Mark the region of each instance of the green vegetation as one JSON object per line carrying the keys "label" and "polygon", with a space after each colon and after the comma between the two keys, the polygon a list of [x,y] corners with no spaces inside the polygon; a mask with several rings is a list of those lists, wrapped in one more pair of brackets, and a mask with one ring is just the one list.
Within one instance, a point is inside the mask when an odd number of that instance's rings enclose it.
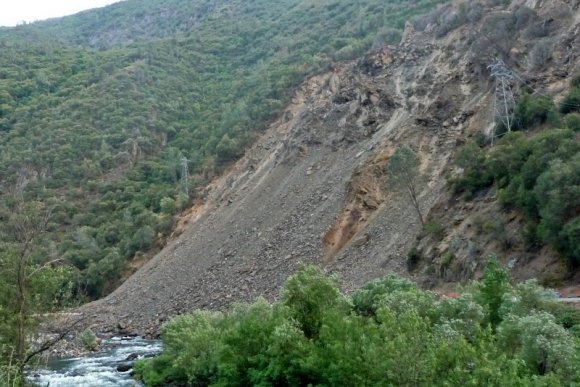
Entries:
{"label": "green vegetation", "polygon": [[580,114],[576,113],[571,113],[573,114],[569,114],[564,118],[565,127],[572,130],[576,132],[580,132]]}
{"label": "green vegetation", "polygon": [[419,168],[420,162],[416,153],[409,146],[402,146],[397,149],[390,159],[387,167],[388,175],[388,188],[400,192],[410,200],[418,216],[421,225],[425,227],[425,222],[421,210],[418,196],[422,177]]}
{"label": "green vegetation", "polygon": [[90,328],[86,328],[79,336],[79,340],[83,347],[87,350],[94,350],[97,348],[98,344],[97,336],[95,334]]}
{"label": "green vegetation", "polygon": [[437,240],[441,240],[444,236],[445,235],[445,231],[444,226],[439,222],[434,220],[430,220],[432,221],[427,222],[424,227],[424,232],[428,235],[432,236],[433,238]]}
{"label": "green vegetation", "polygon": [[110,7],[62,19],[0,30],[0,187],[0,222],[8,218],[15,195],[51,207],[53,215],[47,238],[78,274],[75,290],[77,297],[97,298],[115,289],[128,261],[140,252],[161,247],[171,232],[175,214],[187,207],[194,196],[195,188],[211,179],[240,155],[287,103],[294,88],[308,76],[329,69],[335,61],[357,58],[370,49],[395,42],[408,18],[429,10],[444,0],[403,1],[399,0],[329,0],[314,2],[302,0],[265,1],[186,0],[128,0]]}
{"label": "green vegetation", "polygon": [[[563,254],[572,265],[580,265],[580,215],[578,211],[580,204],[580,144],[575,126],[575,115],[571,114],[560,120],[551,100],[544,96],[532,96],[524,94],[518,103],[514,114],[521,130],[542,127],[547,130],[530,133],[516,132],[506,133],[494,148],[487,151],[473,142],[466,144],[457,156],[457,164],[464,169],[463,174],[453,182],[456,191],[466,193],[469,198],[478,191],[496,185],[499,199],[506,207],[518,208],[530,223],[523,234],[526,245],[531,248],[542,242],[551,245]],[[561,129],[553,128],[560,125],[562,120],[565,128]]]}
{"label": "green vegetation", "polygon": [[[24,367],[32,361],[35,356],[49,349],[54,343],[53,339],[36,338],[32,344],[32,338],[45,313],[49,313],[68,305],[71,300],[73,291],[73,274],[71,268],[62,264],[61,260],[52,255],[52,248],[44,233],[49,221],[49,212],[38,203],[32,202],[28,203],[16,202],[12,208],[12,213],[9,218],[0,224],[0,236],[13,242],[0,244],[0,387],[4,381],[7,386],[17,386],[21,384]],[[36,245],[45,246],[45,249],[33,249]]]}
{"label": "green vegetation", "polygon": [[565,114],[576,112],[580,112],[580,74],[576,74],[570,83],[572,88],[568,95],[562,100],[560,107],[560,111]]}
{"label": "green vegetation", "polygon": [[559,117],[554,104],[551,98],[547,96],[535,96],[525,93],[519,99],[514,113],[516,128],[516,130],[524,130],[533,128],[544,124],[548,124],[552,126],[557,126],[559,123]]}
{"label": "green vegetation", "polygon": [[339,291],[337,279],[313,267],[304,267],[286,282],[279,301],[271,304],[261,299],[252,304],[238,304],[225,313],[201,311],[175,318],[166,324],[163,332],[164,352],[157,358],[140,361],[136,367],[137,374],[150,386],[248,386],[447,386],[451,385],[486,386],[565,386],[580,382],[580,343],[573,333],[580,322],[577,315],[570,314],[565,325],[562,316],[571,309],[554,303],[547,292],[532,281],[512,287],[504,270],[492,259],[481,282],[474,283],[457,299],[442,298],[420,289],[410,281],[392,275],[367,283],[350,298]]}

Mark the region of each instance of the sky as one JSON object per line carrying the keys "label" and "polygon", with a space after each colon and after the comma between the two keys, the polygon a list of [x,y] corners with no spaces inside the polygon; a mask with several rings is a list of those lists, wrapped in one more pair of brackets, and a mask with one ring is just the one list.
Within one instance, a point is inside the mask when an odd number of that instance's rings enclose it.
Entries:
{"label": "sky", "polygon": [[23,22],[30,22],[77,13],[83,10],[100,7],[120,1],[121,0],[2,0],[0,6],[0,26],[14,26]]}

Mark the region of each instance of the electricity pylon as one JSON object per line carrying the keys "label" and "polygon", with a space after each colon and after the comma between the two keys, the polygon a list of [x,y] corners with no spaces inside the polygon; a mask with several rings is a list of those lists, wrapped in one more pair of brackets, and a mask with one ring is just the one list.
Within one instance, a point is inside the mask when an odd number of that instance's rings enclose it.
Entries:
{"label": "electricity pylon", "polygon": [[510,133],[514,125],[514,114],[513,114],[516,103],[514,93],[512,86],[519,78],[507,66],[501,59],[498,58],[488,67],[495,82],[494,109],[494,116],[495,124],[492,133],[492,146],[495,139],[496,125],[501,124]]}
{"label": "electricity pylon", "polygon": [[182,187],[186,196],[189,198],[189,174],[188,165],[189,161],[186,157],[182,157],[181,160],[182,173],[181,175]]}

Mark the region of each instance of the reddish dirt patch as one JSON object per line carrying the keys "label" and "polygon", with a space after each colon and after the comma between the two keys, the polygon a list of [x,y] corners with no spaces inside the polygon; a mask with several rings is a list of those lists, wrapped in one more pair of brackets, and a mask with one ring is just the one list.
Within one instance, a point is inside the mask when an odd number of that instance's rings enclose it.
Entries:
{"label": "reddish dirt patch", "polygon": [[357,233],[361,227],[362,212],[357,208],[349,208],[344,210],[339,220],[325,235],[323,241],[326,251],[324,257],[324,261],[327,262],[349,242]]}
{"label": "reddish dirt patch", "polygon": [[323,256],[323,262],[329,262],[352,240],[364,229],[385,200],[385,196],[383,189],[385,181],[384,168],[389,158],[389,152],[380,152],[362,166],[354,175],[352,179],[349,183],[349,190],[348,201],[339,215],[336,222],[325,234],[323,238],[323,244],[325,248],[325,252]]}

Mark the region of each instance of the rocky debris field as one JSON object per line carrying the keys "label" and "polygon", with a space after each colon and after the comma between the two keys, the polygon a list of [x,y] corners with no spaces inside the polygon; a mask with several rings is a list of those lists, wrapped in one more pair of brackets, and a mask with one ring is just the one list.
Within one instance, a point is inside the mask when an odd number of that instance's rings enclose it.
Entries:
{"label": "rocky debris field", "polygon": [[492,91],[488,80],[475,71],[473,52],[464,49],[466,30],[459,30],[442,38],[408,28],[400,45],[367,55],[358,61],[339,65],[331,72],[311,78],[295,93],[293,102],[254,146],[226,173],[205,190],[200,208],[184,227],[183,233],[109,296],[80,308],[89,326],[100,332],[138,333],[155,337],[162,323],[172,316],[197,308],[222,309],[234,302],[251,301],[261,296],[271,299],[277,296],[284,281],[302,262],[321,264],[342,277],[347,290],[355,289],[363,283],[390,272],[407,275],[406,257],[422,228],[407,198],[393,195],[386,178],[385,167],[397,146],[408,145],[419,155],[423,181],[419,197],[423,214],[428,214],[434,206],[447,198],[446,177],[453,169],[453,154],[466,137],[489,128]]}

